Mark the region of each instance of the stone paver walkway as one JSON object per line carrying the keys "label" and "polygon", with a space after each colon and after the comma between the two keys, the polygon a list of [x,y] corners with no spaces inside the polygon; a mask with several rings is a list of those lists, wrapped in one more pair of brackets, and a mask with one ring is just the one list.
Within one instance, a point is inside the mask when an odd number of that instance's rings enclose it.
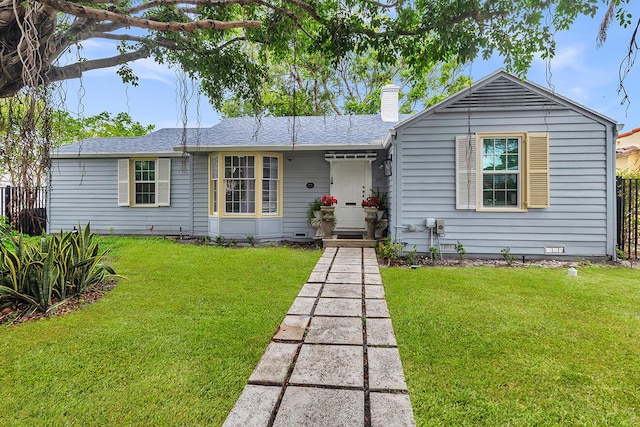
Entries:
{"label": "stone paver walkway", "polygon": [[327,248],[304,285],[251,376],[247,385],[223,426],[298,426],[414,426],[415,422],[378,267],[375,251],[369,248]]}

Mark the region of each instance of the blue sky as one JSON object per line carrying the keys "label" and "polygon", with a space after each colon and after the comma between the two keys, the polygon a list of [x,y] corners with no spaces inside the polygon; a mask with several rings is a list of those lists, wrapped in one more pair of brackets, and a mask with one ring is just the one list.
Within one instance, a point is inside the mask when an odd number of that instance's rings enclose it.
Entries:
{"label": "blue sky", "polygon": [[[595,47],[601,15],[594,19],[580,18],[570,31],[558,33],[556,57],[548,64],[537,57],[527,75],[528,79],[544,87],[552,88],[558,93],[625,125],[623,132],[640,127],[640,59],[626,80],[625,85],[631,101],[629,105],[621,105],[622,96],[617,93],[619,69],[628,47],[630,32],[615,25],[611,26],[606,44],[600,48]],[[179,97],[181,91],[178,72],[157,64],[150,60],[140,60],[131,65],[139,80],[139,86],[124,85],[113,69],[98,70],[85,73],[82,79],[64,82],[63,87],[68,111],[89,116],[105,111],[112,113],[127,112],[136,120],[145,125],[154,124],[156,129],[182,126]],[[193,88],[188,88],[188,94],[193,97],[187,116],[189,126],[210,126],[219,122],[219,116],[202,96],[198,101]],[[467,71],[475,81],[504,66],[499,56],[486,61],[476,60]],[[83,55],[90,58],[97,52],[104,52],[108,43],[90,39],[84,46]]]}

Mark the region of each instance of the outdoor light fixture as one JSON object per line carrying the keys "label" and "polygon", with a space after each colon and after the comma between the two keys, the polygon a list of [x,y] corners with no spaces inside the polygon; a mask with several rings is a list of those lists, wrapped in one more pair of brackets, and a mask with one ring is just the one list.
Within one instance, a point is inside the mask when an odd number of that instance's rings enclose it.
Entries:
{"label": "outdoor light fixture", "polygon": [[388,176],[387,177],[392,175],[392,160],[389,158],[388,158],[383,161],[384,175],[384,176]]}

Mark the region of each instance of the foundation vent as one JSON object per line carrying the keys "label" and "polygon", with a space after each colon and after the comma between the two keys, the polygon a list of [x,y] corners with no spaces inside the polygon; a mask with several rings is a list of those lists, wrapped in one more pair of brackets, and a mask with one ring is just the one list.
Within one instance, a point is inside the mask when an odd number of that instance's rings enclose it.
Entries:
{"label": "foundation vent", "polygon": [[561,246],[545,246],[545,254],[564,254],[565,252],[565,247]]}

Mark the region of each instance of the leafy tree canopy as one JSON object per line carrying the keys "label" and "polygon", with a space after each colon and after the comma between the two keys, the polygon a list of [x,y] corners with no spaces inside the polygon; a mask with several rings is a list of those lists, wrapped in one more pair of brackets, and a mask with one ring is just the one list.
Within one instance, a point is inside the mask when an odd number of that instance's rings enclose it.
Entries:
{"label": "leafy tree canopy", "polygon": [[385,84],[394,83],[400,85],[400,113],[413,113],[420,109],[433,105],[450,94],[467,87],[470,82],[468,77],[461,74],[461,67],[453,60],[433,66],[427,73],[417,76],[410,72],[401,58],[390,64],[381,64],[377,59],[377,52],[370,50],[361,55],[350,54],[333,67],[324,61],[317,55],[302,54],[297,57],[292,57],[281,63],[270,63],[268,69],[268,76],[261,92],[261,104],[257,105],[234,95],[225,100],[221,111],[224,118],[259,114],[279,116],[341,114],[374,114],[380,111],[380,91]]}
{"label": "leafy tree canopy", "polygon": [[[282,63],[294,53],[300,56],[304,54],[337,68],[342,62],[372,51],[378,64],[396,66],[401,57],[403,69],[415,76],[426,75],[437,63],[465,63],[479,56],[487,57],[493,53],[501,54],[509,71],[523,75],[537,52],[547,59],[555,54],[554,32],[569,28],[579,15],[595,16],[600,5],[609,8],[602,32],[612,22],[634,28],[628,0],[540,0],[398,0],[389,2],[373,0],[93,0],[82,2],[63,0],[0,0],[0,97],[10,96],[25,87],[39,87],[51,82],[78,77],[85,71],[117,65],[124,80],[135,83],[135,78],[126,64],[133,60],[151,56],[158,62],[177,64],[190,76],[197,79],[215,107],[220,108],[229,93],[243,100],[258,103],[263,82],[270,77],[267,64]],[[120,50],[110,57],[62,64],[57,61],[66,50],[94,38],[120,41]],[[633,31],[630,41],[634,44],[637,33]]]}

